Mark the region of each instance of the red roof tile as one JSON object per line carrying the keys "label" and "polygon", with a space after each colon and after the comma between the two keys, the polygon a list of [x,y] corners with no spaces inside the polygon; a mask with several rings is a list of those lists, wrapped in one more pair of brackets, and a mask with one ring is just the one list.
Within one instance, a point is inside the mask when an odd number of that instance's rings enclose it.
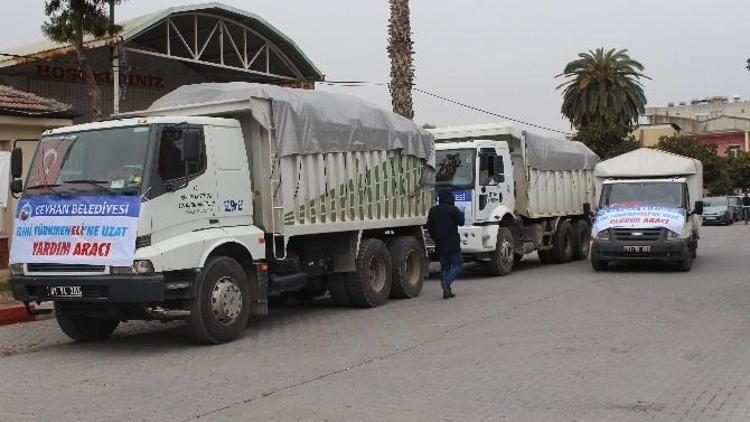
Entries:
{"label": "red roof tile", "polygon": [[0,85],[0,114],[21,114],[40,115],[65,112],[70,110],[71,106],[62,103],[56,100],[42,97],[34,94],[18,90],[5,85]]}

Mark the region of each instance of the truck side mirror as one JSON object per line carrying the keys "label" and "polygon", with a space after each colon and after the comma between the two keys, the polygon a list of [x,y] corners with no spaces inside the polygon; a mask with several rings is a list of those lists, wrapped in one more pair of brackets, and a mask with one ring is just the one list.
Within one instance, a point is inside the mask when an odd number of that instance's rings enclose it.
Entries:
{"label": "truck side mirror", "polygon": [[18,179],[21,178],[23,170],[22,168],[23,166],[22,149],[17,147],[13,149],[11,155],[11,174],[14,179]]}
{"label": "truck side mirror", "polygon": [[201,158],[201,152],[202,136],[200,131],[192,129],[187,129],[183,133],[182,161],[189,162],[198,162]]}
{"label": "truck side mirror", "polygon": [[704,205],[703,201],[696,201],[695,204],[694,214],[702,215],[703,213]]}
{"label": "truck side mirror", "polygon": [[15,179],[11,182],[10,187],[10,191],[14,194],[18,194],[22,192],[23,190],[23,181],[20,179]]}

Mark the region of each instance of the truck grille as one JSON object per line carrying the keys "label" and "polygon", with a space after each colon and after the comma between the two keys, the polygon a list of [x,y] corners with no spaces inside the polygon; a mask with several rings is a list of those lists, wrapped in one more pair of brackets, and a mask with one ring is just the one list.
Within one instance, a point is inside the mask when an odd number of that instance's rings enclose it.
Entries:
{"label": "truck grille", "polygon": [[102,273],[105,271],[106,267],[102,265],[91,265],[69,264],[59,264],[37,263],[30,263],[26,265],[28,273]]}
{"label": "truck grille", "polygon": [[643,242],[654,242],[660,240],[662,232],[662,228],[646,228],[642,229],[618,228],[613,229],[614,238],[618,241]]}

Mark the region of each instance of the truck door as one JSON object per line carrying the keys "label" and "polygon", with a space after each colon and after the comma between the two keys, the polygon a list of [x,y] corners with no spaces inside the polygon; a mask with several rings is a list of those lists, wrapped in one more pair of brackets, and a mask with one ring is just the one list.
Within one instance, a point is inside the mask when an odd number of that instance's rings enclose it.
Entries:
{"label": "truck door", "polygon": [[[203,126],[167,125],[161,128],[155,147],[154,168],[151,174],[151,187],[147,195],[152,228],[152,243],[182,234],[209,227],[218,223],[216,216],[216,194],[215,171],[210,159],[211,155],[206,143]],[[188,161],[184,159],[183,149],[186,137],[198,138],[199,153],[196,161]]]}
{"label": "truck door", "polygon": [[503,204],[508,205],[512,210],[513,196],[512,188],[513,183],[512,176],[513,172],[510,166],[510,158],[507,149],[485,148],[480,148],[479,153],[479,171],[477,181],[477,188],[476,219],[478,222],[487,221],[490,219],[494,210],[498,205]]}

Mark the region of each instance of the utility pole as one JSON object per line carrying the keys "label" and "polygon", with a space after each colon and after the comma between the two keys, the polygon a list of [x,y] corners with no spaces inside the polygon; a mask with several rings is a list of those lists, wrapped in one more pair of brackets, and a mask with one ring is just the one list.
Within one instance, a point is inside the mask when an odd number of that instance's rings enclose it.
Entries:
{"label": "utility pole", "polygon": [[[113,86],[113,115],[119,114],[120,110],[120,77],[119,54],[119,44],[114,42],[112,49],[112,64]],[[109,0],[110,12],[109,10],[110,20],[110,28],[115,28],[115,0]],[[114,31],[110,30],[109,36],[114,38]]]}

